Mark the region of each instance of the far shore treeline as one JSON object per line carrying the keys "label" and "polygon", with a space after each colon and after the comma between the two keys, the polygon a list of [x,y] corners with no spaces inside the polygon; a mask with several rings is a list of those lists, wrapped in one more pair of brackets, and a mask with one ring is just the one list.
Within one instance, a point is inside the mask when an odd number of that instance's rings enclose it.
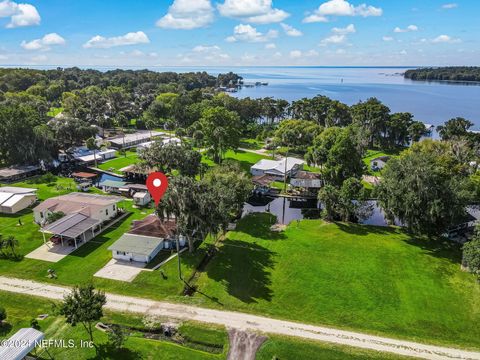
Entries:
{"label": "far shore treeline", "polygon": [[414,80],[431,81],[445,81],[474,82],[480,82],[480,67],[431,67],[427,68],[423,68],[408,70],[405,72],[404,77],[408,79]]}

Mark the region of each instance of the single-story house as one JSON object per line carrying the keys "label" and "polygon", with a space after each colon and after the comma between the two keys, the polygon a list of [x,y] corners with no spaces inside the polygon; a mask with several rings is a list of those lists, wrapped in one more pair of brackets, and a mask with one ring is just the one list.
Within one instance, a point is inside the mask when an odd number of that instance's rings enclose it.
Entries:
{"label": "single-story house", "polygon": [[[64,244],[64,239],[78,246],[78,242],[86,242],[95,236],[96,231],[102,229],[102,224],[116,217],[119,211],[118,207],[118,203],[124,199],[120,197],[81,193],[71,193],[66,195],[50,198],[44,201],[33,209],[35,222],[45,226],[40,230],[44,235],[49,234],[53,236],[52,241]],[[50,224],[44,225],[50,215],[54,213],[62,213],[66,215]]]}
{"label": "single-story house", "polygon": [[12,182],[19,181],[26,178],[39,174],[41,170],[40,166],[10,166],[12,167],[0,168],[0,182]]}
{"label": "single-story house", "polygon": [[284,158],[277,160],[263,159],[259,161],[251,167],[251,174],[254,176],[261,176],[266,174],[273,176],[277,180],[283,179],[286,172],[286,176],[289,177],[293,176],[303,165],[304,161],[300,159],[292,157],[287,158],[287,160]]}
{"label": "single-story house", "polygon": [[290,184],[294,187],[304,188],[309,189],[318,189],[322,187],[322,180],[320,174],[306,171],[298,171],[290,180]]}
{"label": "single-story house", "polygon": [[1,343],[0,348],[0,359],[9,360],[21,360],[27,358],[28,354],[32,352],[35,348],[41,346],[44,338],[44,333],[40,331],[33,328],[22,328],[19,330],[6,341]]}
{"label": "single-story house", "polygon": [[13,214],[18,212],[32,205],[36,202],[37,198],[36,193],[37,189],[30,188],[12,187],[9,186],[5,187],[0,187],[0,213]]}
{"label": "single-story house", "polygon": [[109,193],[121,193],[121,189],[125,187],[126,183],[122,181],[110,180],[106,180],[102,182],[99,185],[102,190],[103,191]]}
{"label": "single-story house", "polygon": [[116,157],[116,150],[114,149],[96,150],[94,156],[94,151],[89,149],[85,146],[81,146],[75,148],[67,154],[67,153],[63,152],[59,153],[59,161],[63,162],[71,160],[72,158],[85,165],[94,163],[96,158],[98,163]]}
{"label": "single-story house", "polygon": [[155,215],[150,215],[142,220],[133,222],[131,230],[127,233],[123,235],[113,244],[108,248],[111,252],[114,259],[147,263],[151,261],[165,246],[165,242],[173,240],[175,236],[176,228],[176,224],[175,220],[161,220]]}
{"label": "single-story house", "polygon": [[156,137],[163,135],[165,133],[154,131],[137,131],[137,132],[114,137],[107,139],[110,142],[111,146],[117,149],[130,148],[149,141]]}
{"label": "single-story house", "polygon": [[[181,140],[180,139],[176,137],[171,137],[173,138],[165,138],[160,141],[165,145],[166,144],[174,143],[172,144],[181,144]],[[137,147],[137,151],[140,151],[145,149],[150,148],[155,141],[149,141],[139,144]]]}
{"label": "single-story house", "polygon": [[389,160],[390,160],[390,157],[388,156],[381,156],[370,160],[370,168],[374,171],[378,171],[384,168]]}

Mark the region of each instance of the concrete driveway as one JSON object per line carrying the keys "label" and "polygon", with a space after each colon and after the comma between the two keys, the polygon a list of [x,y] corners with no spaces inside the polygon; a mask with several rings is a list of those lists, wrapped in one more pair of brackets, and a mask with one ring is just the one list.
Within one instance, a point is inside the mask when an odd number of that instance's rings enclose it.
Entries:
{"label": "concrete driveway", "polygon": [[46,242],[48,243],[42,245],[25,256],[27,258],[35,259],[50,262],[56,263],[77,249],[73,246],[66,246],[56,245],[51,242]]}
{"label": "concrete driveway", "polygon": [[112,259],[107,263],[104,267],[94,274],[95,277],[97,277],[120,281],[128,282],[132,282],[135,278],[143,269],[146,265],[145,263],[135,262],[131,262]]}

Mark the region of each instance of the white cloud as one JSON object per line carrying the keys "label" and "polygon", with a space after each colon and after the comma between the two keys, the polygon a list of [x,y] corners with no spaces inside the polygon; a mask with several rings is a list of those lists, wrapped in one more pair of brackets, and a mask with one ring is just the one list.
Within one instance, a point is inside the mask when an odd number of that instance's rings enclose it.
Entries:
{"label": "white cloud", "polygon": [[142,44],[149,43],[150,41],[146,34],[141,31],[136,32],[131,32],[121,36],[112,37],[106,38],[102,36],[98,35],[93,37],[82,46],[85,48],[109,48],[119,46]]}
{"label": "white cloud", "polygon": [[320,5],[312,14],[311,14],[304,18],[303,22],[307,23],[320,22],[328,22],[328,16],[360,16],[364,17],[375,16],[381,16],[384,11],[380,8],[365,4],[361,4],[357,6],[352,5],[348,1],[344,0],[330,0]]}
{"label": "white cloud", "polygon": [[457,43],[461,42],[461,40],[457,38],[453,38],[448,35],[439,35],[439,36],[431,40],[432,43]]}
{"label": "white cloud", "polygon": [[394,40],[394,38],[390,36],[383,36],[382,39],[384,41],[389,42]]}
{"label": "white cloud", "polygon": [[40,24],[41,18],[37,10],[33,5],[29,4],[19,4],[9,0],[5,0],[0,3],[0,18],[10,17],[10,22],[5,26],[8,28],[12,28],[29,26],[38,25]]}
{"label": "white cloud", "polygon": [[403,29],[399,27],[396,27],[393,31],[396,33],[400,33],[413,32],[418,31],[418,27],[415,25],[410,25]]}
{"label": "white cloud", "polygon": [[273,8],[272,0],[225,0],[225,3],[217,5],[220,15],[227,17],[241,19],[247,22],[261,24],[266,24],[280,22],[284,20],[291,15],[282,9]]}
{"label": "white cloud", "polygon": [[310,57],[314,57],[319,55],[319,53],[315,50],[310,50],[304,54],[306,55],[304,56]]}
{"label": "white cloud", "polygon": [[407,51],[406,50],[402,50],[401,52],[400,50],[400,55],[407,55]]}
{"label": "white cloud", "polygon": [[41,50],[46,51],[50,50],[51,46],[59,45],[63,45],[66,43],[65,39],[56,33],[49,33],[51,34],[46,34],[43,38],[30,41],[31,42],[22,41],[21,46],[23,48],[26,50]]}
{"label": "white cloud", "polygon": [[270,44],[266,44],[265,47],[267,49],[276,49],[276,44],[272,43],[268,43]]}
{"label": "white cloud", "polygon": [[235,26],[233,35],[228,37],[225,41],[232,42],[240,41],[251,42],[264,42],[277,37],[279,33],[275,30],[270,30],[265,34],[260,32],[255,28],[250,25],[240,24]]}
{"label": "white cloud", "polygon": [[295,28],[294,27],[284,23],[282,23],[280,24],[284,31],[288,36],[297,37],[302,36],[303,34],[301,31]]}
{"label": "white cloud", "polygon": [[346,35],[341,35],[335,34],[326,38],[321,41],[321,45],[335,44],[339,44],[344,43],[347,39]]}
{"label": "white cloud", "polygon": [[216,45],[210,46],[197,45],[199,46],[195,46],[192,50],[194,52],[208,52],[219,51],[221,50],[219,46]]}
{"label": "white cloud", "polygon": [[302,51],[298,50],[292,50],[294,51],[290,51],[289,56],[293,59],[297,59],[302,57]]}
{"label": "white cloud", "polygon": [[173,4],[168,8],[168,13],[156,22],[156,26],[163,28],[189,30],[204,27],[213,22],[214,18],[214,10],[209,0],[174,0]]}
{"label": "white cloud", "polygon": [[332,30],[333,33],[341,35],[345,35],[357,32],[353,24],[349,24],[347,27],[343,28],[334,27]]}
{"label": "white cloud", "polygon": [[458,4],[456,3],[446,3],[441,6],[442,9],[453,9],[458,7]]}

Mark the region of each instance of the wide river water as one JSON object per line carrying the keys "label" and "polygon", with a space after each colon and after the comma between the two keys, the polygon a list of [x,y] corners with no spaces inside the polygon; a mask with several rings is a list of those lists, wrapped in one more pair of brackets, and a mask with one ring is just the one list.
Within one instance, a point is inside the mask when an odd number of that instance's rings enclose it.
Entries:
{"label": "wide river water", "polygon": [[[474,130],[480,130],[480,84],[463,84],[447,82],[421,82],[404,79],[403,74],[406,70],[416,67],[149,67],[150,70],[162,72],[167,71],[181,72],[198,71],[205,71],[213,75],[232,71],[244,77],[245,82],[268,82],[269,86],[247,87],[232,95],[239,97],[268,97],[281,98],[291,101],[306,97],[312,97],[320,94],[343,102],[350,105],[370,97],[376,97],[386,104],[394,112],[411,112],[416,120],[435,125],[439,125],[451,118],[459,116],[466,118],[475,123]],[[114,69],[116,67],[93,67],[102,71]],[[55,66],[38,66],[35,68],[55,68]]]}

